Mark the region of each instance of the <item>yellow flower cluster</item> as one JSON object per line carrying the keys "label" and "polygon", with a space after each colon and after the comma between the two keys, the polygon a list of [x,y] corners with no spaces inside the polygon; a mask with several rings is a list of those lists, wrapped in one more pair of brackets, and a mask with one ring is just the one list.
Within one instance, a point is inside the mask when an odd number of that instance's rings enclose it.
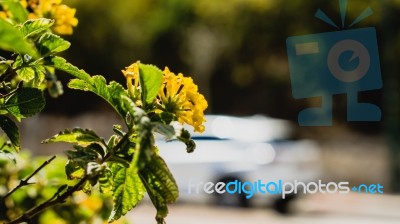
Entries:
{"label": "yellow flower cluster", "polygon": [[[166,67],[163,73],[163,79],[161,88],[158,93],[156,103],[157,103],[155,112],[160,113],[164,112],[174,114],[179,122],[188,124],[194,127],[194,130],[198,132],[204,132],[204,127],[203,123],[205,120],[204,115],[204,111],[208,106],[207,102],[204,96],[198,92],[198,88],[196,84],[194,84],[193,79],[189,77],[185,77],[180,72],[177,76]],[[139,63],[134,63],[122,71],[126,78],[129,93],[138,107],[142,105],[140,98],[139,69]]]}
{"label": "yellow flower cluster", "polygon": [[[27,9],[29,13],[28,18],[29,19],[45,18],[54,19],[55,23],[52,28],[55,33],[62,35],[71,35],[73,32],[73,27],[76,27],[79,19],[75,18],[76,9],[71,8],[64,4],[62,4],[62,0],[21,0],[20,2],[23,7]],[[13,16],[9,12],[5,7],[0,13],[0,18],[8,19]]]}
{"label": "yellow flower cluster", "polygon": [[186,123],[194,127],[194,130],[198,132],[204,132],[204,127],[203,123],[205,120],[204,115],[204,111],[208,106],[207,102],[204,96],[198,92],[198,88],[196,84],[194,84],[193,79],[189,77],[185,77],[180,72],[177,76],[173,73],[166,67],[163,73],[163,83],[161,88],[158,94],[159,101],[163,111],[175,114],[177,116],[179,123]]}
{"label": "yellow flower cluster", "polygon": [[[78,23],[78,19],[75,18],[76,9],[71,8],[64,4],[62,4],[62,0],[28,0],[27,7],[31,8],[32,12],[28,15],[29,19],[40,18],[45,18],[54,19],[55,23],[52,28],[55,33],[63,35],[69,35],[73,33],[73,27],[76,27]],[[24,1],[26,0],[21,0]]]}

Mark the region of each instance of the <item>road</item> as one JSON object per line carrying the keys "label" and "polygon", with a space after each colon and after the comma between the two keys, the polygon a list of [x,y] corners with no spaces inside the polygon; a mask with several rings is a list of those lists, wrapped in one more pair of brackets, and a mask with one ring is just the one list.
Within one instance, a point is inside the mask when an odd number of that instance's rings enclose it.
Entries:
{"label": "road", "polygon": [[[216,223],[221,224],[263,224],[267,223],[278,224],[375,224],[400,224],[400,196],[369,196],[353,194],[354,195],[316,195],[301,199],[293,205],[296,211],[293,215],[285,216],[281,215],[268,208],[256,208],[248,209],[219,207],[201,204],[178,203],[170,206],[170,211],[166,220],[168,224],[212,224]],[[154,216],[156,212],[150,203],[144,202],[128,215],[128,219],[135,224],[155,224]]]}

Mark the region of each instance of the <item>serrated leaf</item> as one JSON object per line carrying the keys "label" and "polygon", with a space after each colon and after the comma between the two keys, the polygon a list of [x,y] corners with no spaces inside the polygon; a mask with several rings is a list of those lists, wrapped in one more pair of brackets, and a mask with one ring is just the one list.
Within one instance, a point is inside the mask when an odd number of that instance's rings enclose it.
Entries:
{"label": "serrated leaf", "polygon": [[92,144],[90,145],[85,147],[77,145],[72,146],[75,149],[66,151],[66,155],[67,155],[69,160],[71,160],[75,162],[84,169],[86,170],[86,165],[90,162],[96,161],[102,157],[99,154],[95,148],[94,150],[94,145],[98,145],[96,144]]}
{"label": "serrated leaf", "polygon": [[28,16],[28,12],[26,8],[22,6],[22,4],[18,1],[2,1],[1,4],[3,7],[7,8],[8,11],[11,12],[11,19],[19,23],[23,23],[27,18]]}
{"label": "serrated leaf", "polygon": [[162,78],[163,74],[161,70],[155,66],[151,65],[141,64],[139,64],[139,68],[140,82],[142,93],[141,91],[142,97],[142,101],[147,103],[151,103],[156,97],[161,87],[162,83]]}
{"label": "serrated leaf", "polygon": [[39,51],[42,55],[49,55],[67,50],[70,47],[71,43],[65,40],[61,37],[52,33],[46,33],[41,36],[36,45]]}
{"label": "serrated leaf", "polygon": [[122,216],[135,207],[138,203],[143,198],[145,193],[145,189],[137,173],[137,168],[133,166],[126,168],[119,164],[114,163],[111,168],[113,175],[114,184],[113,189],[113,209],[109,218],[109,223],[118,220]]}
{"label": "serrated leaf", "polygon": [[73,89],[77,89],[85,91],[90,91],[101,97],[105,100],[119,113],[122,118],[124,118],[126,113],[123,106],[121,99],[122,96],[127,96],[127,92],[118,82],[112,81],[107,85],[104,76],[94,76],[89,78],[86,80],[79,80],[75,79],[71,80],[68,86]]}
{"label": "serrated leaf", "polygon": [[54,24],[54,20],[45,18],[41,18],[39,19],[32,19],[25,21],[23,25],[22,26],[21,31],[25,38],[39,34],[46,31],[47,30]]}
{"label": "serrated leaf", "polygon": [[7,111],[18,119],[29,117],[34,115],[40,112],[44,108],[45,104],[45,99],[42,91],[38,89],[34,88],[20,88],[12,95],[6,100],[4,107]]}
{"label": "serrated leaf", "polygon": [[143,169],[139,171],[142,181],[146,189],[153,204],[157,210],[156,221],[161,224],[164,223],[164,219],[168,213],[168,208],[166,204],[176,202],[179,196],[178,187],[175,180],[164,161],[161,157],[157,155],[153,155],[152,160]]}
{"label": "serrated leaf", "polygon": [[68,87],[72,89],[87,91],[89,91],[89,88],[88,83],[80,79],[73,79],[68,83]]}
{"label": "serrated leaf", "polygon": [[14,122],[9,118],[3,115],[0,115],[0,126],[1,128],[10,140],[12,144],[16,149],[18,152],[20,148],[20,137],[18,128]]}
{"label": "serrated leaf", "polygon": [[49,139],[43,141],[42,143],[62,142],[73,143],[77,144],[77,145],[85,147],[93,143],[102,143],[103,139],[98,136],[94,131],[87,129],[75,128],[72,130],[65,130],[54,136]]}
{"label": "serrated leaf", "polygon": [[3,19],[0,19],[0,49],[26,54],[28,54],[36,58],[38,57],[38,54],[34,46],[26,40],[25,39],[21,32],[15,27],[10,24]]}
{"label": "serrated leaf", "polygon": [[48,58],[47,58],[44,64],[44,65],[53,67],[54,68],[65,72],[77,78],[87,82],[90,83],[91,77],[90,75],[83,70],[79,69],[75,66],[67,62],[64,58],[56,56]]}

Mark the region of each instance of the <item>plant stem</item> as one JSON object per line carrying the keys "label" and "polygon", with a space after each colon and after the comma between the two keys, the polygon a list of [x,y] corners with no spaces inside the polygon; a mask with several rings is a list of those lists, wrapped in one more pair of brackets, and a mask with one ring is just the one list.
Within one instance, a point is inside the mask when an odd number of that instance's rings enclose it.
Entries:
{"label": "plant stem", "polygon": [[27,185],[34,184],[32,183],[27,182],[42,169],[53,161],[56,157],[57,156],[53,156],[53,157],[46,161],[39,167],[30,175],[25,179],[20,181],[19,185],[17,186],[6,194],[6,195],[1,198],[0,201],[2,201],[9,197],[11,195],[20,188]]}
{"label": "plant stem", "polygon": [[73,186],[68,188],[65,192],[60,195],[59,195],[61,191],[68,187],[66,185],[61,186],[58,191],[54,194],[54,196],[49,199],[41,204],[31,209],[16,219],[11,221],[5,224],[15,224],[25,222],[29,223],[34,216],[43,211],[49,207],[53,206],[60,203],[64,203],[68,197],[72,196],[73,193],[80,190],[84,184],[88,179],[88,175],[83,178],[78,183]]}

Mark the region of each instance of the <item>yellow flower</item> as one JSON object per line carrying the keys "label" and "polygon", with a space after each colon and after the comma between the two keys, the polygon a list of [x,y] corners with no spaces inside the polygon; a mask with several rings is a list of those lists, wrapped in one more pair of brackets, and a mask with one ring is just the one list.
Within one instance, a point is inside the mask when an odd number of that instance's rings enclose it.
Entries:
{"label": "yellow flower", "polygon": [[8,17],[8,16],[7,12],[3,11],[0,11],[0,18],[3,19],[7,19]]}
{"label": "yellow flower", "polygon": [[75,18],[76,9],[71,8],[66,5],[62,4],[62,0],[28,0],[28,6],[33,12],[29,14],[28,19],[43,18],[47,18],[56,20],[52,28],[55,33],[63,35],[69,35],[73,33],[73,27],[76,27],[78,23],[78,19]]}
{"label": "yellow flower", "polygon": [[59,33],[57,34],[71,35],[73,32],[73,27],[76,27],[78,23],[78,19],[75,18],[76,9],[70,8],[66,5],[59,5],[55,7],[52,10],[55,21],[55,23],[53,27],[54,32]]}
{"label": "yellow flower", "polygon": [[204,111],[208,106],[207,102],[202,94],[199,93],[197,85],[194,84],[193,79],[189,77],[184,77],[180,72],[177,76],[173,73],[166,67],[163,73],[163,82],[162,87],[158,93],[159,103],[162,109],[160,110],[162,111],[174,114],[177,118],[180,123],[186,123],[194,127],[194,130],[198,132],[204,132],[204,127],[203,123],[205,120],[204,115]]}
{"label": "yellow flower", "polygon": [[[158,93],[155,108],[151,109],[156,113],[159,114],[163,112],[169,113],[174,115],[176,120],[183,124],[186,123],[194,127],[194,130],[198,132],[204,132],[204,127],[203,123],[205,120],[204,115],[204,111],[208,106],[207,102],[203,95],[198,92],[198,87],[194,84],[193,79],[189,77],[185,77],[180,72],[177,76],[166,68],[163,72],[163,79],[161,87]],[[127,82],[128,91],[132,99],[137,106],[143,106],[141,99],[141,89],[139,79],[139,62],[137,62],[132,64],[124,70],[122,70]]]}
{"label": "yellow flower", "polygon": [[139,78],[139,63],[141,62],[137,62],[132,64],[128,67],[126,67],[126,70],[122,70],[122,72],[124,75],[127,81],[127,83],[128,91],[134,102],[137,106],[141,106],[142,104],[140,95]]}

